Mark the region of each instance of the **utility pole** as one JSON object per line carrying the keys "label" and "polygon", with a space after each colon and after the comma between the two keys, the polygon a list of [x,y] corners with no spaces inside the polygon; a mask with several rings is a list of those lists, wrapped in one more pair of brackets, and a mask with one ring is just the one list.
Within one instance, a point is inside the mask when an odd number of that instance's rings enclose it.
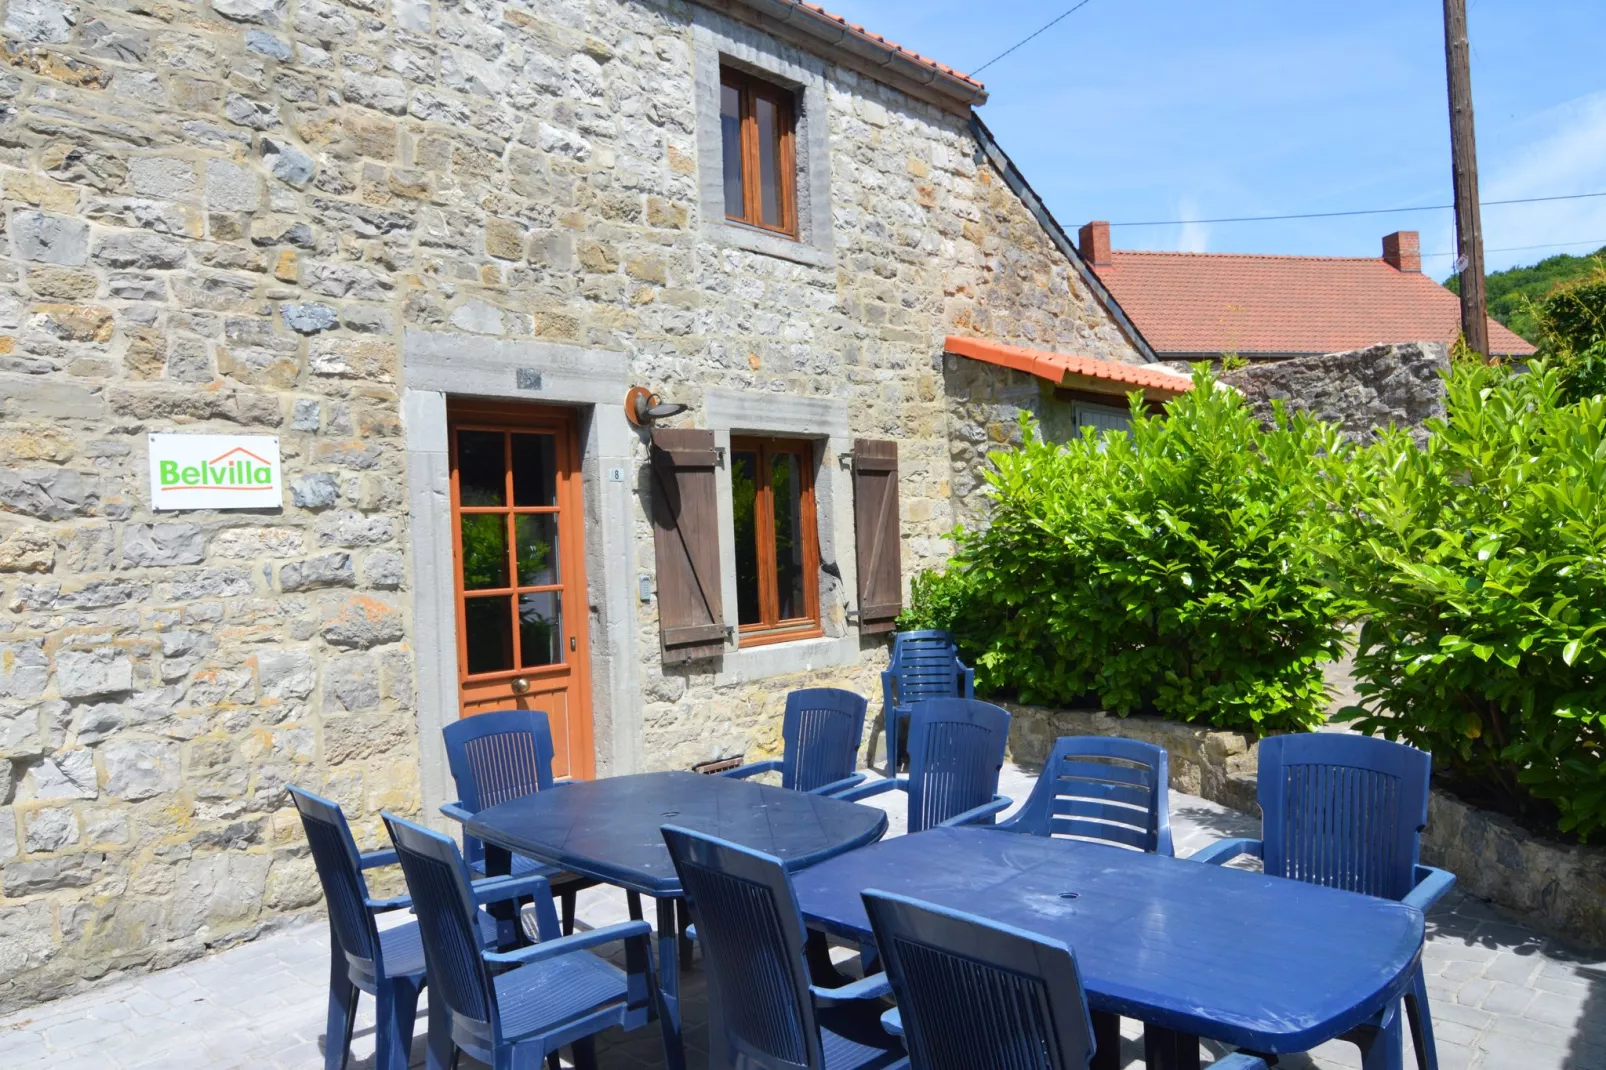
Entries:
{"label": "utility pole", "polygon": [[1447,64],[1453,174],[1462,329],[1467,347],[1485,357],[1489,350],[1483,245],[1479,200],[1466,7],[1466,0],[1444,0],[1444,27]]}

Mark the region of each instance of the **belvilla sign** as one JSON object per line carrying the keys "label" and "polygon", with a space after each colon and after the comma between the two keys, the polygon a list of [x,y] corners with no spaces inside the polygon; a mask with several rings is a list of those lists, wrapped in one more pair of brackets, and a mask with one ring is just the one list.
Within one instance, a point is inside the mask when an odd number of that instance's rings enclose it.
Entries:
{"label": "belvilla sign", "polygon": [[282,487],[278,437],[272,436],[205,435],[152,433],[148,435],[151,494],[151,507],[156,511],[237,508],[277,508],[282,506]]}

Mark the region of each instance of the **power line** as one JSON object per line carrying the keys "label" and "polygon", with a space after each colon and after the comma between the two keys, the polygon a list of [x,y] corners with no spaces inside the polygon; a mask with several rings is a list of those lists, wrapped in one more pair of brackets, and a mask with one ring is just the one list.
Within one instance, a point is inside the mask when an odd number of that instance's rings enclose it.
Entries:
{"label": "power line", "polygon": [[1037,30],[990,60],[973,70],[969,73],[974,76],[1018,49],[1057,24],[1092,0],[1079,0],[1081,1]]}
{"label": "power line", "polygon": [[[1486,252],[1525,251],[1539,249],[1561,248],[1588,245],[1606,248],[1606,238],[1594,240],[1533,245],[1487,249]],[[1445,252],[1423,253],[1422,257],[1451,257],[1459,255],[1454,251]]]}
{"label": "power line", "polygon": [[[1160,226],[1290,220],[1417,212],[1452,209],[1454,204],[1441,205],[1292,214],[1161,221],[1113,222],[1108,226]],[[1483,201],[1484,206],[1561,201],[1601,197],[1606,197],[1606,191],[1586,193]]]}

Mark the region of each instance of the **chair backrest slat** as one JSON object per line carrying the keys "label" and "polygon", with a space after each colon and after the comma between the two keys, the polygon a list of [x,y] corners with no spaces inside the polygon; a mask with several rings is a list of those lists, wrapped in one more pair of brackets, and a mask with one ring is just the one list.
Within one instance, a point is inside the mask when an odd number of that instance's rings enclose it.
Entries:
{"label": "chair backrest slat", "polygon": [[1390,899],[1402,899],[1414,885],[1422,830],[1426,825],[1432,756],[1411,746],[1380,739],[1336,732],[1268,737],[1260,742],[1258,795],[1263,814],[1263,854],[1266,873]]}
{"label": "chair backrest slat", "polygon": [[1010,713],[996,706],[975,699],[944,698],[921,701],[912,709],[909,743],[909,791],[908,832],[919,832],[994,799],[1008,739]]}
{"label": "chair backrest slat", "polygon": [[661,830],[671,854],[703,948],[711,1000],[735,1064],[768,1070],[824,1070],[823,1056],[803,950],[807,933],[781,860],[689,830],[668,825]]}
{"label": "chair backrest slat", "polygon": [[855,773],[859,746],[862,741],[867,704],[863,697],[850,691],[834,688],[797,689],[788,694],[783,725],[784,753],[782,776],[782,787],[806,792],[841,780]]}
{"label": "chair backrest slat", "polygon": [[963,694],[957,649],[950,633],[940,630],[898,632],[894,639],[894,648],[889,668],[893,674],[896,703],[905,707],[926,699],[946,697],[959,697]]}
{"label": "chair backrest slat", "polygon": [[323,891],[333,934],[350,963],[372,979],[377,976],[379,951],[377,930],[372,913],[367,907],[368,889],[362,873],[358,850],[343,812],[337,803],[291,785],[289,791],[300,815]]}
{"label": "chair backrest slat", "polygon": [[980,1066],[1008,1070],[1085,1070],[1095,1049],[1085,995],[1072,952],[1063,943],[893,894],[867,890],[862,897],[898,1004],[912,1070],[971,1070]]}
{"label": "chair backrest slat", "polygon": [[388,813],[383,815],[397,853],[418,918],[428,974],[431,1000],[442,999],[454,1015],[453,1030],[469,1032],[486,1045],[496,1037],[499,1024],[488,971],[482,957],[476,908],[469,873],[452,840]]}
{"label": "chair backrest slat", "polygon": [[1028,800],[1004,827],[1040,836],[1064,836],[1101,841],[1150,852],[1173,854],[1168,809],[1168,754],[1162,747],[1138,741],[1112,737],[1063,737],[1056,744]]}
{"label": "chair backrest slat", "polygon": [[[443,731],[450,768],[461,804],[472,813],[550,788],[554,781],[552,770],[554,748],[548,717],[544,711],[513,709],[480,713],[449,723]],[[464,836],[464,853],[470,863],[478,863],[483,856],[483,846],[477,838]]]}

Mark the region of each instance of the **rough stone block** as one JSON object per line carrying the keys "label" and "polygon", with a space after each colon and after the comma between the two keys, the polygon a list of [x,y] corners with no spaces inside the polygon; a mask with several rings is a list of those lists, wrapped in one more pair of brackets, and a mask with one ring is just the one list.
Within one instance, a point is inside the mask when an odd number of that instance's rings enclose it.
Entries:
{"label": "rough stone block", "polygon": [[60,520],[89,515],[99,506],[100,488],[97,479],[69,469],[37,468],[0,470],[0,508],[46,520]]}
{"label": "rough stone block", "polygon": [[371,546],[391,541],[394,536],[394,523],[390,517],[379,515],[368,516],[354,511],[340,511],[325,514],[319,518],[317,526],[317,538],[320,546],[336,546],[351,548]]}
{"label": "rough stone block", "polygon": [[0,697],[33,698],[43,693],[49,678],[48,658],[43,649],[43,639],[26,639],[9,642],[0,642]]}
{"label": "rough stone block", "polygon": [[101,761],[106,771],[106,790],[110,795],[129,801],[137,801],[176,789],[180,782],[180,759],[177,744],[133,740],[109,742],[100,748]]}
{"label": "rough stone block", "polygon": [[224,212],[253,212],[261,206],[261,181],[253,170],[222,160],[212,159],[207,162],[205,186],[207,207],[213,211]]}
{"label": "rough stone block", "polygon": [[338,324],[337,312],[330,306],[319,304],[286,304],[281,307],[281,314],[286,327],[301,334],[310,335],[335,328]]}
{"label": "rough stone block", "polygon": [[363,572],[365,582],[371,587],[383,590],[392,590],[399,589],[405,581],[405,562],[402,554],[394,551],[378,551],[368,554],[364,561]]}
{"label": "rough stone block", "polygon": [[65,699],[119,693],[133,690],[133,665],[128,657],[112,648],[101,648],[93,651],[61,651],[56,659],[57,691]]}
{"label": "rough stone block", "polygon": [[292,910],[312,905],[322,898],[322,890],[311,856],[284,852],[275,856],[269,869],[264,903],[271,909]]}
{"label": "rough stone block", "polygon": [[[28,812],[24,817],[26,850],[31,853],[45,853],[58,851],[77,842],[80,832],[78,820],[72,809],[65,807],[52,807]],[[0,845],[0,855],[4,854],[3,845]]]}
{"label": "rough stone block", "polygon": [[11,0],[7,5],[7,15],[4,26],[7,31],[27,42],[36,43],[63,43],[69,40],[72,28],[79,21],[79,9],[77,5],[59,0]]}
{"label": "rough stone block", "polygon": [[193,523],[172,522],[131,525],[124,530],[122,554],[124,567],[152,567],[195,564],[200,563],[205,555],[205,541],[201,528]]}
{"label": "rough stone block", "polygon": [[259,685],[264,697],[286,700],[299,700],[309,698],[316,684],[316,666],[311,654],[304,651],[280,651],[257,655]]}
{"label": "rough stone block", "polygon": [[89,224],[81,220],[35,211],[17,211],[12,216],[10,229],[15,252],[25,260],[67,266],[79,266],[87,263]]}
{"label": "rough stone block", "polygon": [[251,920],[260,912],[270,860],[268,855],[231,851],[190,859],[174,893],[168,936],[178,938],[201,935],[210,930]]}
{"label": "rough stone block", "polygon": [[246,33],[245,40],[247,50],[274,59],[282,61],[290,59],[292,54],[289,44],[280,38],[260,30],[251,30]]}
{"label": "rough stone block", "polygon": [[[365,711],[377,707],[381,700],[378,667],[373,658],[365,654],[352,654],[334,658],[327,662],[324,669],[323,699],[326,710]],[[326,741],[326,760],[335,765],[340,759],[328,754]],[[330,728],[326,722],[326,733]]]}
{"label": "rough stone block", "polygon": [[356,582],[355,570],[350,553],[333,553],[281,566],[279,573],[280,589],[286,593],[329,587],[354,587]]}
{"label": "rough stone block", "polygon": [[110,234],[96,243],[93,257],[96,263],[113,268],[134,268],[144,270],[165,270],[183,267],[186,261],[188,246],[183,242],[152,233],[140,231]]}
{"label": "rough stone block", "polygon": [[286,0],[213,0],[211,7],[216,13],[235,21],[279,26],[283,21],[287,6]]}
{"label": "rough stone block", "polygon": [[130,180],[137,195],[165,200],[179,200],[193,197],[197,191],[197,179],[194,164],[188,160],[160,156],[132,158],[128,164]]}
{"label": "rough stone block", "polygon": [[47,573],[51,571],[55,558],[55,542],[51,532],[44,528],[22,527],[0,533],[0,573]]}
{"label": "rough stone block", "polygon": [[294,528],[252,527],[224,529],[212,536],[208,552],[215,558],[246,559],[267,558],[285,558],[299,556],[305,549],[304,532]]}
{"label": "rough stone block", "polygon": [[400,640],[404,634],[403,620],[399,610],[387,603],[362,595],[354,595],[340,600],[331,600],[323,604],[321,633],[326,641],[333,646],[367,648]]}
{"label": "rough stone block", "polygon": [[[313,473],[296,479],[291,485],[292,501],[295,506],[310,509],[326,507],[335,503],[339,495],[337,479],[332,473]],[[3,485],[0,485],[0,493],[3,493]]]}
{"label": "rough stone block", "polygon": [[73,750],[60,751],[41,761],[28,771],[33,783],[34,798],[42,799],[92,799],[100,796],[100,787],[95,775],[95,756],[81,747]]}

